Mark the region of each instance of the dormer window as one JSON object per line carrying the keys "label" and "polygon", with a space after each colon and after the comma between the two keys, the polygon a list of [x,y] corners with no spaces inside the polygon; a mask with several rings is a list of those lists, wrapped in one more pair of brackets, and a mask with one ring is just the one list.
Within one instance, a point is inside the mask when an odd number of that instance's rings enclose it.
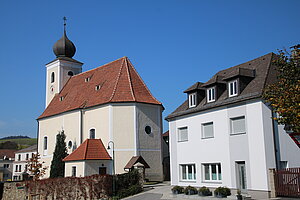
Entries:
{"label": "dormer window", "polygon": [[91,78],[90,77],[86,77],[88,78],[85,78],[85,82],[89,82]]}
{"label": "dormer window", "polygon": [[189,108],[195,107],[196,105],[196,93],[193,93],[189,94]]}
{"label": "dormer window", "polygon": [[96,91],[100,90],[101,86],[99,85],[98,84],[95,88]]}
{"label": "dormer window", "polygon": [[228,83],[228,87],[229,97],[237,96],[238,94],[238,84],[237,80],[233,80],[235,81],[232,81]]}
{"label": "dormer window", "polygon": [[61,96],[60,99],[60,101],[63,101],[64,100],[64,96]]}
{"label": "dormer window", "polygon": [[210,102],[214,102],[215,100],[215,95],[216,97],[215,91],[215,87],[210,87],[212,88],[208,88],[207,91],[207,102],[209,103]]}

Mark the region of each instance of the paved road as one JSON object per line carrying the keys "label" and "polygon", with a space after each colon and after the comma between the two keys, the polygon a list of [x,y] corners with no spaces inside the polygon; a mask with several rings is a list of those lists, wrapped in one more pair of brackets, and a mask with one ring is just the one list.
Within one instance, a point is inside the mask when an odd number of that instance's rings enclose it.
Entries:
{"label": "paved road", "polygon": [[[141,193],[131,197],[128,197],[122,200],[186,200],[190,199],[197,200],[224,200],[222,197],[222,199],[211,196],[212,197],[201,197],[197,195],[190,195],[192,196],[181,194],[177,195],[173,195],[171,192],[171,188],[170,184],[168,182],[159,184],[156,185],[146,186],[145,191]],[[297,200],[297,198],[274,198],[271,200]],[[233,195],[227,197],[227,200],[234,200],[237,198]]]}
{"label": "paved road", "polygon": [[149,193],[145,193],[143,194],[129,198],[126,199],[128,200],[161,200],[161,198],[163,195],[164,194]]}

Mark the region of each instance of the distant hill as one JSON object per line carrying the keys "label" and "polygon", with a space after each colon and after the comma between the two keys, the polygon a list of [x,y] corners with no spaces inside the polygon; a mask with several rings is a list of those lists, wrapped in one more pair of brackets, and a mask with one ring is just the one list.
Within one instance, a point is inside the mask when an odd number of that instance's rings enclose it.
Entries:
{"label": "distant hill", "polygon": [[27,137],[25,138],[9,139],[3,139],[5,138],[0,139],[0,147],[4,145],[1,145],[1,143],[4,143],[9,141],[13,143],[16,143],[17,145],[17,149],[21,149],[26,148],[33,145],[37,144],[37,138],[31,138]]}
{"label": "distant hill", "polygon": [[8,136],[0,139],[1,140],[15,139],[20,139],[29,138],[31,137],[25,136],[19,135],[21,136]]}

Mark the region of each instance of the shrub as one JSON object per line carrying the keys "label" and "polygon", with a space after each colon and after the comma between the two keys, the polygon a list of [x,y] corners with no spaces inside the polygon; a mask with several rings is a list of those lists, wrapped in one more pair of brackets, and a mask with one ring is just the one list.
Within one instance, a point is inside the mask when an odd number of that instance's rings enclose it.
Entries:
{"label": "shrub", "polygon": [[171,190],[173,191],[171,192],[178,194],[183,193],[184,188],[180,186],[174,186]]}
{"label": "shrub", "polygon": [[191,186],[187,186],[184,190],[184,192],[186,195],[190,195],[197,194],[197,189],[196,188]]}
{"label": "shrub", "polygon": [[202,187],[198,190],[198,194],[201,196],[211,196],[212,194],[212,192],[208,189],[210,188],[208,188],[204,186]]}
{"label": "shrub", "polygon": [[129,187],[130,188],[120,190],[119,192],[118,190],[117,196],[118,198],[122,198],[126,197],[131,196],[140,192],[144,190],[143,189],[140,185],[133,185]]}
{"label": "shrub", "polygon": [[219,187],[215,189],[214,193],[216,196],[225,197],[232,195],[231,194],[231,192],[229,188],[225,187]]}

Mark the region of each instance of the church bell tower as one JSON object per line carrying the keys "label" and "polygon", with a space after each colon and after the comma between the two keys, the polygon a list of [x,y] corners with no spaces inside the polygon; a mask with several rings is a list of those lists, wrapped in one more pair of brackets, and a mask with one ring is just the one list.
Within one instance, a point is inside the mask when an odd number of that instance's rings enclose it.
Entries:
{"label": "church bell tower", "polygon": [[66,19],[64,16],[64,29],[63,36],[55,43],[53,47],[53,51],[57,58],[46,65],[46,107],[47,107],[55,95],[55,94],[59,93],[68,80],[70,78],[74,75],[78,74],[82,72],[82,65],[84,64],[72,58],[75,54],[76,50],[75,45],[68,38],[66,34]]}

